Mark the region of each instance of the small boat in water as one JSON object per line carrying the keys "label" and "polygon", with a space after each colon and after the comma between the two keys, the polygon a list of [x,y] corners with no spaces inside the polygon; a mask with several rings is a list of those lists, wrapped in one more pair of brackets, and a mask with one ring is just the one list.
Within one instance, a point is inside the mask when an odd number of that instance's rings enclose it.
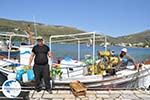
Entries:
{"label": "small boat in water", "polygon": [[8,44],[4,41],[0,41],[0,56],[3,57],[1,56],[8,57],[9,53],[10,52],[10,58],[14,58],[19,59],[19,51],[20,53],[19,48],[18,46],[11,46],[11,48],[9,52],[9,44]]}

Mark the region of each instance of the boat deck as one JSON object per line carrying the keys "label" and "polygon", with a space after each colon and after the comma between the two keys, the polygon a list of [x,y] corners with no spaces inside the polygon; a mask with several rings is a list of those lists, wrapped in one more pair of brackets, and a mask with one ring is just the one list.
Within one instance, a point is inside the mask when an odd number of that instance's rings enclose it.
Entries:
{"label": "boat deck", "polygon": [[[150,100],[150,91],[146,90],[88,90],[86,96],[83,96],[75,97],[70,90],[52,90],[52,94],[50,94],[46,91],[43,91],[37,92],[33,90],[29,91],[24,92],[26,91],[23,92],[26,93],[27,94],[20,94],[23,96],[21,97],[16,98],[19,100],[26,100],[24,99],[31,100]],[[9,100],[4,97],[0,97],[1,100],[5,99],[7,100]],[[28,96],[25,96],[26,95]]]}

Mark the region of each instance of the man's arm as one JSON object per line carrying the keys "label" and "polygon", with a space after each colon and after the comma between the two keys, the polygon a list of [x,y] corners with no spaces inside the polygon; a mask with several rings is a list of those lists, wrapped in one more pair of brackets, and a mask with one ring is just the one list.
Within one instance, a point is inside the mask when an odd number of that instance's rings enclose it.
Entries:
{"label": "man's arm", "polygon": [[50,51],[49,50],[48,55],[51,59],[52,55]]}
{"label": "man's arm", "polygon": [[129,60],[128,61],[135,65],[136,63],[135,64],[135,59],[128,55],[125,57]]}
{"label": "man's arm", "polygon": [[128,55],[127,57],[128,57],[129,62],[131,62],[135,67],[136,70],[138,66],[136,63],[135,59]]}
{"label": "man's arm", "polygon": [[29,65],[28,65],[31,70],[31,64],[35,55],[33,52],[32,53],[29,59]]}

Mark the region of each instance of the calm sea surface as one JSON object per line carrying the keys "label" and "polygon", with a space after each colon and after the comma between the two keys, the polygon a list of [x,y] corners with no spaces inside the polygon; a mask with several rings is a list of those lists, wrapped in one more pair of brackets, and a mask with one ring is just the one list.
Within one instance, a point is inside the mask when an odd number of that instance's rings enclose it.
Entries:
{"label": "calm sea surface", "polygon": [[[77,59],[77,49],[78,51],[77,45],[69,44],[65,45],[67,44],[63,45],[65,44],[54,44],[56,45],[52,45],[52,51],[55,57],[58,58],[64,57],[68,56],[73,58],[76,59]],[[134,58],[137,62],[142,62],[146,60],[150,59],[150,48],[135,48],[127,47],[128,51],[128,54]],[[81,52],[80,55],[81,53],[81,60],[85,58],[83,57],[88,54],[92,55],[92,46],[90,47],[85,46],[87,45],[82,44],[80,48]],[[114,46],[108,46],[109,51],[110,50],[114,50],[116,54],[119,54],[121,50],[124,47]],[[97,56],[97,52],[100,51],[104,51],[105,48],[101,46],[96,45],[96,49],[95,52]]]}

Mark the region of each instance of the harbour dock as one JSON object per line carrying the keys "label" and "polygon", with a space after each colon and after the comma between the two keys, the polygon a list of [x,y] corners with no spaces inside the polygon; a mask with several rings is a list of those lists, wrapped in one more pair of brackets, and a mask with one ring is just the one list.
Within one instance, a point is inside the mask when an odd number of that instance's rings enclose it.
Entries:
{"label": "harbour dock", "polygon": [[[136,89],[138,90],[120,90],[122,89],[116,90],[101,90],[95,89],[97,90],[87,90],[87,92],[85,96],[77,96],[79,97],[74,96],[72,92],[70,91],[72,90],[52,90],[52,94],[50,94],[46,91],[43,90],[39,92],[37,92],[33,90],[27,91],[22,91],[26,94],[21,93],[21,95],[15,99],[20,100],[150,100],[150,91],[148,90]],[[7,97],[0,97],[0,100],[9,100],[5,98]]]}

